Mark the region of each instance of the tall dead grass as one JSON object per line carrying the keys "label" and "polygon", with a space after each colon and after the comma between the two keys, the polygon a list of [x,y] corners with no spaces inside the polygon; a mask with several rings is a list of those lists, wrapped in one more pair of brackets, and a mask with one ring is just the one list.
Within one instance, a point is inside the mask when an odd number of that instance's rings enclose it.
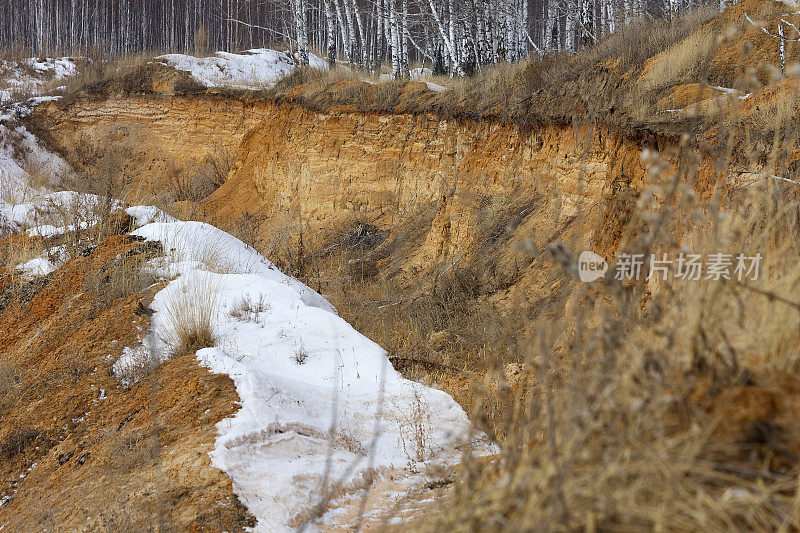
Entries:
{"label": "tall dead grass", "polygon": [[146,53],[134,54],[123,56],[111,56],[98,51],[94,51],[88,55],[75,75],[67,78],[65,86],[65,94],[73,94],[85,90],[89,87],[107,83],[113,80],[121,78],[140,69],[152,59],[152,55]]}
{"label": "tall dead grass", "polygon": [[[686,136],[676,168],[670,168],[656,155],[647,152],[642,162],[650,168],[648,182],[625,229],[618,253],[667,254],[676,258],[680,253],[764,255],[760,279],[702,277],[697,281],[665,280],[617,280],[608,274],[601,284],[571,283],[563,311],[526,324],[521,330],[506,326],[496,343],[518,346],[524,378],[514,379],[501,369],[485,378],[508,396],[501,405],[502,453],[492,462],[467,461],[467,472],[440,515],[418,526],[423,531],[517,530],[532,527],[560,530],[654,529],[669,530],[788,530],[800,527],[796,429],[794,381],[800,355],[800,285],[798,277],[800,207],[796,185],[762,174],[750,174],[742,181],[727,172],[718,174],[715,192],[708,201],[699,202],[695,193],[699,153]],[[544,272],[548,285],[576,277],[577,255],[564,243],[550,249],[557,268]],[[476,391],[471,418],[480,425],[498,405],[486,388]]]}
{"label": "tall dead grass", "polygon": [[190,355],[203,348],[215,346],[219,339],[214,327],[214,319],[218,310],[219,289],[212,274],[205,273],[200,280],[193,282],[186,282],[182,279],[172,282],[178,285],[178,289],[170,293],[170,297],[166,304],[164,328],[159,334],[161,340],[167,347],[167,351],[170,357],[179,357],[185,355]]}

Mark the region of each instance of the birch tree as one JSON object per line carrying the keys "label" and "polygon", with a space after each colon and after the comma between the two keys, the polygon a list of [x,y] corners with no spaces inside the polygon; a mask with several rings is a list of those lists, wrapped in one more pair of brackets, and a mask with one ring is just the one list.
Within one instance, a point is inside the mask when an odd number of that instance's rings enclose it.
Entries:
{"label": "birch tree", "polygon": [[299,65],[308,67],[310,59],[309,55],[308,32],[306,17],[307,5],[307,0],[292,0],[293,16],[295,22],[295,26],[297,46],[297,60]]}
{"label": "birch tree", "polygon": [[336,64],[336,42],[335,21],[331,4],[331,0],[323,0],[325,10],[326,26],[327,31],[326,34],[326,50],[329,68],[334,68]]}

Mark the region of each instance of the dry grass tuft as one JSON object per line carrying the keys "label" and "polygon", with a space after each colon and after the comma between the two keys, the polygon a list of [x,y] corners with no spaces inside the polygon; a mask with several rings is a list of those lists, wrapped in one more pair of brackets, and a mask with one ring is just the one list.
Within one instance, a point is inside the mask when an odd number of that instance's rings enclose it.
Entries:
{"label": "dry grass tuft", "polygon": [[6,272],[12,274],[18,274],[17,269],[21,266],[30,261],[41,256],[45,249],[42,239],[22,236],[18,238],[10,238],[5,240],[2,250],[0,250],[0,268]]}
{"label": "dry grass tuft", "polygon": [[271,311],[271,305],[265,299],[264,294],[259,294],[258,300],[254,300],[248,295],[243,296],[229,311],[230,316],[239,320],[247,322],[258,322],[259,314]]}
{"label": "dry grass tuft", "polygon": [[651,59],[639,79],[638,84],[642,90],[648,91],[658,89],[668,85],[673,85],[686,77],[687,82],[697,81],[699,72],[696,70],[706,61],[717,46],[711,28],[707,27],[693,33],[687,38],[679,41],[667,50]]}
{"label": "dry grass tuft", "polygon": [[42,436],[42,432],[32,428],[25,428],[12,432],[0,445],[0,456],[10,459],[22,453],[38,439]]}
{"label": "dry grass tuft", "polygon": [[128,473],[136,469],[146,465],[155,458],[157,454],[152,445],[150,435],[143,431],[128,430],[124,431],[117,431],[114,436],[113,444],[111,448],[108,460],[113,468],[125,473]]}
{"label": "dry grass tuft", "polygon": [[218,310],[218,289],[212,274],[206,274],[192,284],[182,279],[172,282],[178,285],[179,289],[171,293],[164,312],[166,316],[164,324],[165,330],[161,332],[161,339],[166,345],[170,357],[177,357],[193,354],[200,349],[216,346],[218,338],[213,326],[213,320]]}
{"label": "dry grass tuft", "polygon": [[13,364],[7,361],[0,359],[0,402],[4,401],[6,396],[10,397],[12,400],[16,400],[20,392],[20,387],[21,379],[17,370]]}
{"label": "dry grass tuft", "polygon": [[155,276],[143,264],[150,255],[136,255],[132,258],[123,257],[110,262],[98,271],[87,276],[84,282],[85,297],[90,301],[86,312],[88,318],[95,318],[99,313],[112,308],[116,301],[138,294],[157,281]]}

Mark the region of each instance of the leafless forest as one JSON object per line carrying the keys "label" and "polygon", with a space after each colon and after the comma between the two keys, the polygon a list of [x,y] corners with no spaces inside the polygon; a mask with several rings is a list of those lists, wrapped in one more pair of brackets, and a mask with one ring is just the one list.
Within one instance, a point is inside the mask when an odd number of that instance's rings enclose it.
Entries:
{"label": "leafless forest", "polygon": [[277,44],[297,48],[302,63],[311,48],[331,61],[342,60],[372,69],[384,62],[391,63],[395,77],[406,77],[410,63],[425,62],[440,70],[467,76],[483,65],[516,60],[532,54],[575,52],[637,19],[674,18],[695,7],[708,4],[721,10],[730,5],[730,0],[490,0],[45,0],[0,0],[0,47],[20,49],[31,55],[96,52],[115,55],[146,51],[165,51],[203,53],[219,50],[232,51]]}

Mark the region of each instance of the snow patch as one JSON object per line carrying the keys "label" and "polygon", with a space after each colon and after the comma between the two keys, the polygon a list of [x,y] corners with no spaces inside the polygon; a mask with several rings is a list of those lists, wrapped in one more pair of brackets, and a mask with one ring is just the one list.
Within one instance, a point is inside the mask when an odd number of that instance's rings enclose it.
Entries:
{"label": "snow patch", "polygon": [[[197,351],[197,360],[214,372],[227,374],[233,379],[242,402],[240,411],[217,425],[219,435],[211,455],[213,464],[231,476],[235,492],[258,520],[257,531],[289,531],[313,516],[315,508],[334,491],[346,487],[357,489],[366,487],[371,476],[391,472],[418,472],[431,465],[455,465],[467,448],[482,454],[494,452],[496,448],[475,432],[461,407],[446,393],[404,379],[391,365],[384,350],[348,325],[324,298],[303,284],[287,276],[247,245],[218,229],[199,222],[155,222],[136,230],[133,234],[161,242],[168,256],[151,261],[151,267],[173,280],[153,298],[151,329],[140,350],[169,353],[165,340],[177,333],[169,311],[175,300],[212,290],[211,326],[218,338],[217,346]],[[264,302],[268,305],[244,319],[235,310],[243,300]],[[137,356],[134,348],[116,364],[124,365]],[[224,263],[209,262],[208,258],[224,258]]]}
{"label": "snow patch", "polygon": [[50,261],[46,257],[42,256],[43,257],[38,257],[20,265],[16,268],[24,274],[34,277],[38,276],[47,275],[56,270],[57,265]]}
{"label": "snow patch", "polygon": [[[189,72],[196,81],[207,87],[222,87],[242,89],[261,89],[271,87],[280,79],[290,74],[298,66],[295,57],[287,51],[281,52],[270,49],[253,49],[237,54],[219,51],[213,56],[200,58],[183,54],[169,54],[157,57],[156,60],[177,70]],[[327,62],[319,56],[310,54],[310,66],[314,68],[327,69]]]}
{"label": "snow patch", "polygon": [[438,93],[444,92],[448,90],[449,89],[445,87],[431,82],[426,82],[427,87],[431,90],[435,92],[440,92]]}
{"label": "snow patch", "polygon": [[429,68],[423,67],[419,67],[410,70],[410,76],[412,80],[417,81],[421,81],[422,79],[430,77],[434,75],[433,70]]}
{"label": "snow patch", "polygon": [[63,57],[56,58],[28,58],[18,61],[0,60],[0,105],[10,102],[15,92],[24,91],[33,94],[41,94],[46,84],[52,81],[59,81],[75,75],[78,69],[76,64],[77,58]]}

